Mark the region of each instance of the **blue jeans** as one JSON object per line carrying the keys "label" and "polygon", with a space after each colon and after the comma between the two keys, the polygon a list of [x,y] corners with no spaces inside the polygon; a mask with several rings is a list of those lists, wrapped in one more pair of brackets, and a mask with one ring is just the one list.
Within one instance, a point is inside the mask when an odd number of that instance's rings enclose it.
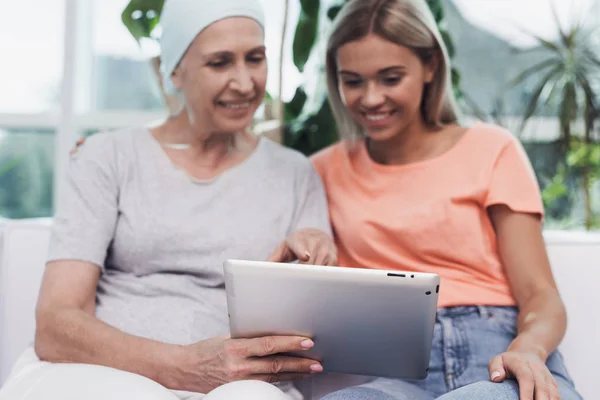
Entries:
{"label": "blue jeans", "polygon": [[[506,400],[519,400],[518,383],[512,379],[501,383],[494,383],[489,380],[488,363],[495,356],[505,351],[516,335],[517,308],[511,307],[479,307],[456,307],[439,309],[437,313],[428,378],[418,381],[379,378],[367,384],[349,388],[329,394],[322,400],[433,400],[479,400],[483,399]],[[563,400],[582,400],[566,370],[560,353],[556,351],[547,359],[547,365],[557,382]]]}

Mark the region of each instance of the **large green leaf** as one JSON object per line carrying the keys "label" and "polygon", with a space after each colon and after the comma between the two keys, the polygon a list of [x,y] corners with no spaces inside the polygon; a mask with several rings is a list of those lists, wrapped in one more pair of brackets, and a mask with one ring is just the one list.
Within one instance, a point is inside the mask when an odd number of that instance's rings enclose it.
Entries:
{"label": "large green leaf", "polygon": [[320,4],[320,0],[300,0],[301,10],[305,13],[312,18],[318,18],[319,14]]}
{"label": "large green leaf", "polygon": [[285,104],[285,120],[288,121],[295,120],[299,116],[303,109],[307,99],[307,95],[302,87],[297,87],[295,94],[291,101]]}
{"label": "large green leaf", "polygon": [[446,45],[448,52],[448,54],[450,58],[454,58],[454,57],[456,53],[456,48],[451,38],[449,33],[445,30],[440,30],[441,35],[445,45]]}
{"label": "large green leaf", "polygon": [[150,38],[153,30],[158,25],[165,0],[131,0],[122,13],[121,17],[122,21],[131,34],[138,42],[142,38]]}
{"label": "large green leaf", "polygon": [[330,107],[326,97],[324,96],[320,107],[317,112],[303,117],[287,125],[284,135],[285,145],[300,151],[305,155],[309,156],[337,141],[338,137],[335,121]]}
{"label": "large green leaf", "polygon": [[444,11],[443,7],[442,2],[441,0],[427,0],[427,4],[428,4],[437,23],[439,24],[444,18]]}
{"label": "large green leaf", "polygon": [[460,85],[461,79],[461,75],[459,71],[453,68],[451,70],[451,76],[452,86],[455,87],[459,87]]}
{"label": "large green leaf", "polygon": [[300,14],[299,20],[296,28],[293,46],[293,59],[294,63],[300,72],[304,72],[304,67],[310,56],[312,50],[317,38],[318,30],[318,17],[312,17],[303,11]]}

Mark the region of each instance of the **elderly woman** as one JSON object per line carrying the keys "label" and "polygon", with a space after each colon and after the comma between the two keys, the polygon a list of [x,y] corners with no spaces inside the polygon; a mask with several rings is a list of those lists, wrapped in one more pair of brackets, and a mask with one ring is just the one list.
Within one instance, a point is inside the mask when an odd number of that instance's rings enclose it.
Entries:
{"label": "elderly woman", "polygon": [[307,159],[297,153],[248,133],[248,128],[264,96],[267,73],[262,12],[256,0],[167,0],[162,16],[163,34],[161,42],[165,85],[184,99],[181,111],[153,129],[139,128],[92,136],[72,157],[66,193],[61,196],[38,305],[35,345],[22,356],[0,395],[0,400],[71,399],[133,399],[156,400],[199,398],[208,393],[206,399],[233,398],[283,399],[288,396],[267,382],[289,381],[323,371],[321,365],[307,358],[283,357],[278,354],[312,348],[312,340],[302,337],[271,337],[243,340],[229,339],[222,261],[231,258],[335,264],[335,249],[330,239],[326,201],[320,178]]}

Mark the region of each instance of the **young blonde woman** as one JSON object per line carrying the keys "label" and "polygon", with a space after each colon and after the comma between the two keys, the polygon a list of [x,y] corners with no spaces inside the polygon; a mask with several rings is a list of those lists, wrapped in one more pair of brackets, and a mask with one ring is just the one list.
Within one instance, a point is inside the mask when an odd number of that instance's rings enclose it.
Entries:
{"label": "young blonde woman", "polygon": [[542,234],[543,208],[535,175],[520,144],[507,130],[479,122],[468,128],[459,125],[450,80],[449,57],[433,17],[424,0],[350,0],[338,15],[328,44],[327,69],[330,98],[340,131],[347,138],[312,158],[325,184],[341,265],[362,268],[381,268],[438,273],[442,279],[428,379],[414,382],[384,379],[331,394],[326,399],[478,399],[567,400],[580,399],[556,349],[565,333],[566,314],[549,266]]}

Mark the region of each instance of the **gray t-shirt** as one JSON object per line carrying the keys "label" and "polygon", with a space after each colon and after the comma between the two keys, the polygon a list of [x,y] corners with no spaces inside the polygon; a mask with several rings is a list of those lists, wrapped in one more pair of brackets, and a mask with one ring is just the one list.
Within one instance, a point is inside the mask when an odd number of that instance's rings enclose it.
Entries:
{"label": "gray t-shirt", "polygon": [[225,259],[265,260],[279,243],[295,230],[311,227],[330,232],[325,194],[320,178],[308,160],[301,154],[263,138],[248,160],[210,181],[197,181],[173,164],[148,129],[138,128],[91,136],[71,159],[66,190],[61,194],[50,247],[49,260],[84,260],[100,266],[102,272],[97,289],[97,317],[124,332],[169,343],[187,344],[229,332],[222,266]]}

